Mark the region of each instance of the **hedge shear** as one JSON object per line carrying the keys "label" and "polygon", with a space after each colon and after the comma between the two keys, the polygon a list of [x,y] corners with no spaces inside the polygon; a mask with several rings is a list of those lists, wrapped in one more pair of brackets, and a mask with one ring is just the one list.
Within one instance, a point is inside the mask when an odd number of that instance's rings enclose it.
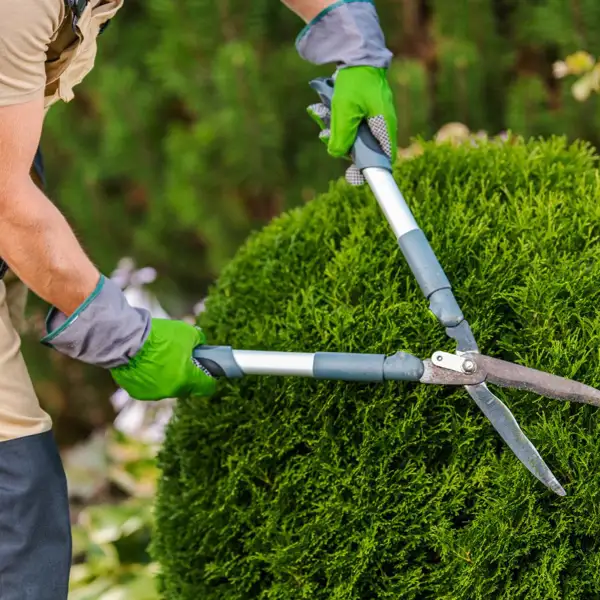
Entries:
{"label": "hedge shear", "polygon": [[[296,376],[320,379],[361,382],[407,381],[438,385],[463,386],[509,447],[528,470],[552,491],[563,497],[566,493],[535,447],[522,431],[512,413],[503,402],[490,391],[488,384],[530,391],[546,397],[600,406],[600,391],[582,383],[481,354],[473,334],[453,294],[451,285],[425,235],[416,222],[392,175],[392,165],[364,121],[360,127],[351,154],[354,163],[369,185],[397,240],[402,253],[433,313],[449,337],[457,343],[455,353],[437,351],[424,360],[404,351],[393,355],[319,352],[314,353],[236,350],[228,346],[201,346],[195,349],[193,357],[197,365],[216,377],[239,378],[249,375]],[[326,106],[330,108],[334,87],[333,78],[318,78],[309,83]]]}

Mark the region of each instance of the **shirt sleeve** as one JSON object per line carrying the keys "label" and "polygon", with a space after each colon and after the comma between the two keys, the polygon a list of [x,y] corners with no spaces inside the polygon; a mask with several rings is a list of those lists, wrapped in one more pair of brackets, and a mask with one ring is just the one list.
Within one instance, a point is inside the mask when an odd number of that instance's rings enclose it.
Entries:
{"label": "shirt sleeve", "polygon": [[46,75],[45,66],[47,49],[64,16],[63,0],[0,0],[0,106],[19,104],[33,99],[43,93],[46,85]]}

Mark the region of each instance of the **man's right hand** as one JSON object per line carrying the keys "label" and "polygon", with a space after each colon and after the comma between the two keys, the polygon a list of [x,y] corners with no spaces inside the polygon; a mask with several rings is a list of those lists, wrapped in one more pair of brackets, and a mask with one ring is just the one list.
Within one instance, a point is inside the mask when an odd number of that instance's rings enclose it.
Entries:
{"label": "man's right hand", "polygon": [[216,381],[192,357],[193,350],[206,342],[206,337],[201,330],[184,322],[162,319],[153,319],[148,338],[140,350],[128,364],[111,370],[114,380],[134,398],[141,400],[152,400],[171,397],[206,396],[212,395],[216,388]]}
{"label": "man's right hand", "polygon": [[147,310],[130,306],[118,285],[101,275],[100,281],[90,296],[69,316],[54,308],[50,311],[46,324],[48,333],[41,342],[68,356],[86,363],[109,369],[116,383],[137,400],[158,400],[171,397],[208,396],[215,392],[216,382],[193,358],[193,350],[207,340],[201,330],[185,322],[167,319],[153,319]]}

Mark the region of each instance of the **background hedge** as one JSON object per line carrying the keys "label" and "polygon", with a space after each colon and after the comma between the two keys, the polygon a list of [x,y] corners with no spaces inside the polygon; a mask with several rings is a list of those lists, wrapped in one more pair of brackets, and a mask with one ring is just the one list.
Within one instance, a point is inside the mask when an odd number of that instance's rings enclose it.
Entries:
{"label": "background hedge", "polygon": [[[179,402],[159,461],[163,473],[157,505],[157,525],[153,553],[161,561],[164,599],[219,600],[511,599],[586,599],[599,597],[600,581],[600,426],[598,408],[545,399],[532,394],[497,390],[568,491],[567,498],[558,498],[536,481],[512,454],[463,390],[401,383],[380,385],[327,382],[292,378],[249,378],[235,382],[222,382],[217,397]],[[600,287],[600,182],[595,154],[583,144],[569,146],[562,138],[545,141],[482,142],[478,147],[425,144],[425,154],[399,163],[395,176],[448,274],[483,352],[600,386]],[[219,277],[201,321],[211,343],[258,349],[392,353],[404,349],[425,358],[437,349],[455,349],[430,314],[371,193],[338,182],[308,206],[285,213],[248,241]]]}

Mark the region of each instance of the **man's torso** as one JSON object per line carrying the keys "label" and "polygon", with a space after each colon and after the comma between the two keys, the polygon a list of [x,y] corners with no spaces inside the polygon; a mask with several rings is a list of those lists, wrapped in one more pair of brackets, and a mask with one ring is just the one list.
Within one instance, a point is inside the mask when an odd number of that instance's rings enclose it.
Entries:
{"label": "man's torso", "polygon": [[80,15],[75,16],[71,7],[66,5],[64,0],[1,0],[0,5],[0,106],[25,102],[44,91],[46,109],[59,100],[70,101],[74,95],[73,88],[81,82],[94,66],[97,50],[97,36],[107,21],[111,19],[122,6],[124,0],[92,0],[77,3],[82,10]]}

